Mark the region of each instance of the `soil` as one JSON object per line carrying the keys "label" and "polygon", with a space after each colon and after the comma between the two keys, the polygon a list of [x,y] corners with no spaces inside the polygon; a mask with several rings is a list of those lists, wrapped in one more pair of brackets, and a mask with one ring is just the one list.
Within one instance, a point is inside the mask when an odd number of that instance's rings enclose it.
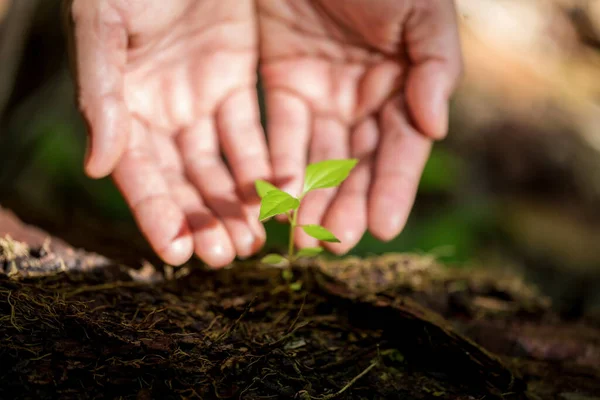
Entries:
{"label": "soil", "polygon": [[267,268],[253,261],[243,262],[215,272],[191,264],[177,269],[147,263],[129,267],[97,254],[77,250],[35,228],[23,224],[10,213],[0,211],[0,399],[88,399],[120,398],[285,399],[600,399],[600,322],[593,318],[563,320],[553,311],[549,300],[519,278],[503,271],[452,269],[439,265],[432,256],[397,254],[364,259],[352,258],[301,262],[290,269]]}

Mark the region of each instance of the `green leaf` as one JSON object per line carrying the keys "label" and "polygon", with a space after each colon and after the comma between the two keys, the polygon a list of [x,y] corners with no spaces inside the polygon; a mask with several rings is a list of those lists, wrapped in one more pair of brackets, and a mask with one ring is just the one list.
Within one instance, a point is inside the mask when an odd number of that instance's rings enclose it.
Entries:
{"label": "green leaf", "polygon": [[278,190],[275,186],[268,182],[263,180],[258,180],[255,182],[255,186],[257,193],[261,199],[269,192],[273,190]]}
{"label": "green leaf", "polygon": [[317,255],[321,253],[324,249],[320,247],[316,247],[312,248],[304,248],[298,251],[296,255],[299,257],[312,257]]}
{"label": "green leaf", "polygon": [[276,254],[269,254],[267,255],[261,259],[261,263],[272,265],[287,264],[288,264],[288,260],[284,257],[282,255]]}
{"label": "green leaf", "polygon": [[319,225],[303,225],[302,228],[308,235],[321,241],[339,243],[340,241],[330,231],[323,227]]}
{"label": "green leaf", "polygon": [[328,188],[339,186],[348,176],[350,172],[355,166],[359,160],[353,159],[343,159],[341,160],[329,160],[311,164],[307,166],[305,176],[304,188],[303,192],[306,193],[315,189]]}
{"label": "green leaf", "polygon": [[302,287],[302,283],[301,281],[297,281],[297,282],[290,283],[289,286],[290,290],[295,291],[300,291]]}
{"label": "green leaf", "polygon": [[275,188],[271,190],[262,198],[261,203],[259,220],[263,221],[273,216],[297,209],[300,203],[299,200],[285,192]]}
{"label": "green leaf", "polygon": [[290,282],[293,278],[293,273],[291,269],[283,269],[281,274],[283,279],[287,282]]}

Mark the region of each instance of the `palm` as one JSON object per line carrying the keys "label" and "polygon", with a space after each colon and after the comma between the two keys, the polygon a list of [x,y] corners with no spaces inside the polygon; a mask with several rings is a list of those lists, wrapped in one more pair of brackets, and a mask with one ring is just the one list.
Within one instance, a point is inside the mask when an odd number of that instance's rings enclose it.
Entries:
{"label": "palm", "polygon": [[[107,129],[105,141],[115,151],[100,152],[102,145],[98,145],[88,164],[88,170],[93,170],[94,163],[106,165],[109,158],[115,163],[113,177],[132,208],[142,230],[158,253],[171,263],[181,263],[191,255],[192,247],[199,256],[213,266],[228,264],[235,255],[248,256],[262,246],[265,235],[254,208],[243,204],[237,187],[248,188],[254,180],[269,174],[265,143],[261,134],[255,93],[257,46],[255,12],[250,2],[240,4],[235,0],[217,2],[190,0],[173,2],[167,8],[162,0],[135,2],[123,0],[117,7],[128,39],[127,47],[112,54],[113,60],[124,60],[122,66],[109,70],[103,80],[121,82],[98,106],[82,104],[93,126],[95,109],[101,109],[114,98],[122,104],[115,112],[121,121],[127,119],[131,126]],[[234,177],[221,159],[221,151],[227,156]],[[102,135],[102,124],[97,124],[93,139]],[[102,88],[92,87],[87,91],[104,92]],[[86,100],[86,87],[82,86],[81,97]],[[81,26],[82,34],[86,34],[91,27]],[[109,20],[111,16],[106,10],[101,18]],[[80,63],[87,61],[85,54],[79,56]],[[112,113],[104,109],[103,117]]]}
{"label": "palm", "polygon": [[[307,148],[309,162],[335,158],[357,157],[362,161],[348,180],[337,193],[334,189],[310,195],[299,215],[299,223],[323,223],[341,238],[342,244],[329,247],[334,251],[343,252],[356,244],[368,226],[380,238],[390,238],[403,224],[414,194],[417,179],[430,147],[428,140],[415,132],[408,122],[403,106],[404,96],[401,90],[408,72],[406,58],[402,52],[401,33],[407,10],[398,10],[398,0],[372,2],[363,0],[315,1],[284,1],[264,0],[259,2],[259,17],[261,28],[263,75],[267,92],[268,128],[275,175],[280,181],[293,180],[290,191],[299,191],[299,166],[304,164]],[[300,232],[298,242],[299,246],[315,246],[315,241]]]}
{"label": "palm", "polygon": [[[252,14],[240,7],[233,7],[222,2],[216,6],[210,2],[199,2],[195,0],[175,2],[181,9],[161,16],[162,7],[157,7],[157,13],[143,13],[137,17],[135,8],[130,10],[132,16],[128,24],[134,28],[140,26],[139,31],[130,32],[130,38],[125,75],[125,96],[128,110],[155,129],[173,135],[192,127],[199,118],[213,118],[237,92],[251,89],[255,81],[256,47],[255,29]],[[145,9],[154,7],[147,2],[141,5]],[[163,0],[155,0],[149,3],[161,4]]]}
{"label": "palm", "polygon": [[[343,245],[329,248],[340,253],[353,246],[368,227],[375,236],[386,240],[399,232],[406,220],[431,142],[426,138],[444,135],[447,100],[461,68],[452,1],[418,0],[183,0],[168,2],[161,0],[70,0],[74,27],[80,108],[90,126],[91,149],[86,160],[86,173],[95,178],[112,174],[151,245],[165,261],[180,265],[194,252],[212,266],[228,264],[236,254],[247,257],[261,247],[265,232],[258,222],[256,205],[249,206],[254,180],[271,176],[265,140],[259,122],[255,88],[255,67],[259,55],[266,89],[270,160],[276,180],[292,185],[287,189],[297,192],[306,162],[334,158],[358,157],[362,160],[341,189],[312,193],[300,210],[299,223],[322,223],[342,239]],[[298,246],[314,245],[307,236],[298,235]]]}
{"label": "palm", "polygon": [[[316,1],[304,0],[299,2],[288,2],[262,1],[260,9],[263,51],[260,58],[264,66],[263,73],[269,89],[286,92],[299,98],[309,106],[313,115],[335,119],[346,126],[350,126],[381,107],[401,83],[400,79],[405,66],[397,52],[398,46],[396,35],[403,17],[397,10],[391,14],[393,19],[387,18],[383,26],[378,26],[379,32],[373,32],[373,23],[364,19],[371,17],[376,21],[378,15],[365,15],[365,6],[378,9],[375,14],[390,15],[388,2],[342,1]],[[351,18],[343,19],[352,15],[362,20],[362,26],[355,25]],[[362,27],[370,27],[372,33],[362,32]],[[340,7],[345,2],[347,7]]]}

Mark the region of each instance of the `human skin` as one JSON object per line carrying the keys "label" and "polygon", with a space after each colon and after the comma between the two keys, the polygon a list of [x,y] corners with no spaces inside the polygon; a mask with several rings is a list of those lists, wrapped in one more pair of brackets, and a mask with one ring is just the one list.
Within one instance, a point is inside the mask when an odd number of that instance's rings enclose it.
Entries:
{"label": "human skin", "polygon": [[[131,208],[141,230],[163,261],[177,266],[195,254],[213,268],[228,264],[236,256],[249,257],[262,247],[266,235],[258,220],[258,208],[251,184],[257,179],[272,179],[297,195],[306,163],[327,159],[357,157],[361,161],[341,188],[318,191],[307,196],[299,214],[299,223],[322,223],[341,239],[342,244],[325,244],[332,251],[342,254],[355,245],[366,230],[385,241],[401,232],[414,200],[416,189],[433,140],[443,138],[447,131],[448,101],[462,70],[453,1],[447,0],[174,0],[71,0],[79,106],[89,126],[90,144],[84,170],[93,178],[111,175]],[[255,86],[258,60],[266,92],[268,148],[261,128]],[[296,244],[301,247],[317,245],[316,241],[299,231]]]}
{"label": "human skin", "polygon": [[[342,241],[338,244],[324,243],[334,253],[344,253],[356,245],[367,228],[377,239],[388,240],[399,234],[405,224],[414,200],[419,180],[430,150],[432,139],[441,139],[446,135],[448,116],[448,101],[461,73],[460,49],[453,2],[448,0],[376,0],[258,0],[262,70],[267,96],[267,118],[271,159],[276,180],[292,180],[287,189],[296,194],[301,186],[301,176],[306,163],[328,159],[354,157],[361,161],[341,188],[311,192],[302,203],[298,218],[298,224],[320,223],[332,231]],[[299,229],[295,243],[301,247],[314,247],[319,243]]]}

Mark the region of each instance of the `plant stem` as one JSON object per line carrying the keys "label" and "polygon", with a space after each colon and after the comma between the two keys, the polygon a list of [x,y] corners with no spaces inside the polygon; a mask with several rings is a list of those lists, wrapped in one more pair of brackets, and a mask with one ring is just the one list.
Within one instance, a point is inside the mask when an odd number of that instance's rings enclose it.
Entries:
{"label": "plant stem", "polygon": [[[290,229],[289,238],[288,255],[288,259],[291,263],[293,261],[294,253],[294,238],[295,230],[297,226],[297,217],[299,209],[297,209],[291,212],[292,214],[291,219],[288,213],[288,219],[290,219]],[[298,198],[301,203],[305,194],[306,193],[302,193]]]}
{"label": "plant stem", "polygon": [[297,218],[298,210],[294,210],[296,211],[293,211],[293,215],[290,222],[289,244],[288,251],[288,258],[290,261],[293,259],[294,253],[294,239],[295,229],[297,225]]}

